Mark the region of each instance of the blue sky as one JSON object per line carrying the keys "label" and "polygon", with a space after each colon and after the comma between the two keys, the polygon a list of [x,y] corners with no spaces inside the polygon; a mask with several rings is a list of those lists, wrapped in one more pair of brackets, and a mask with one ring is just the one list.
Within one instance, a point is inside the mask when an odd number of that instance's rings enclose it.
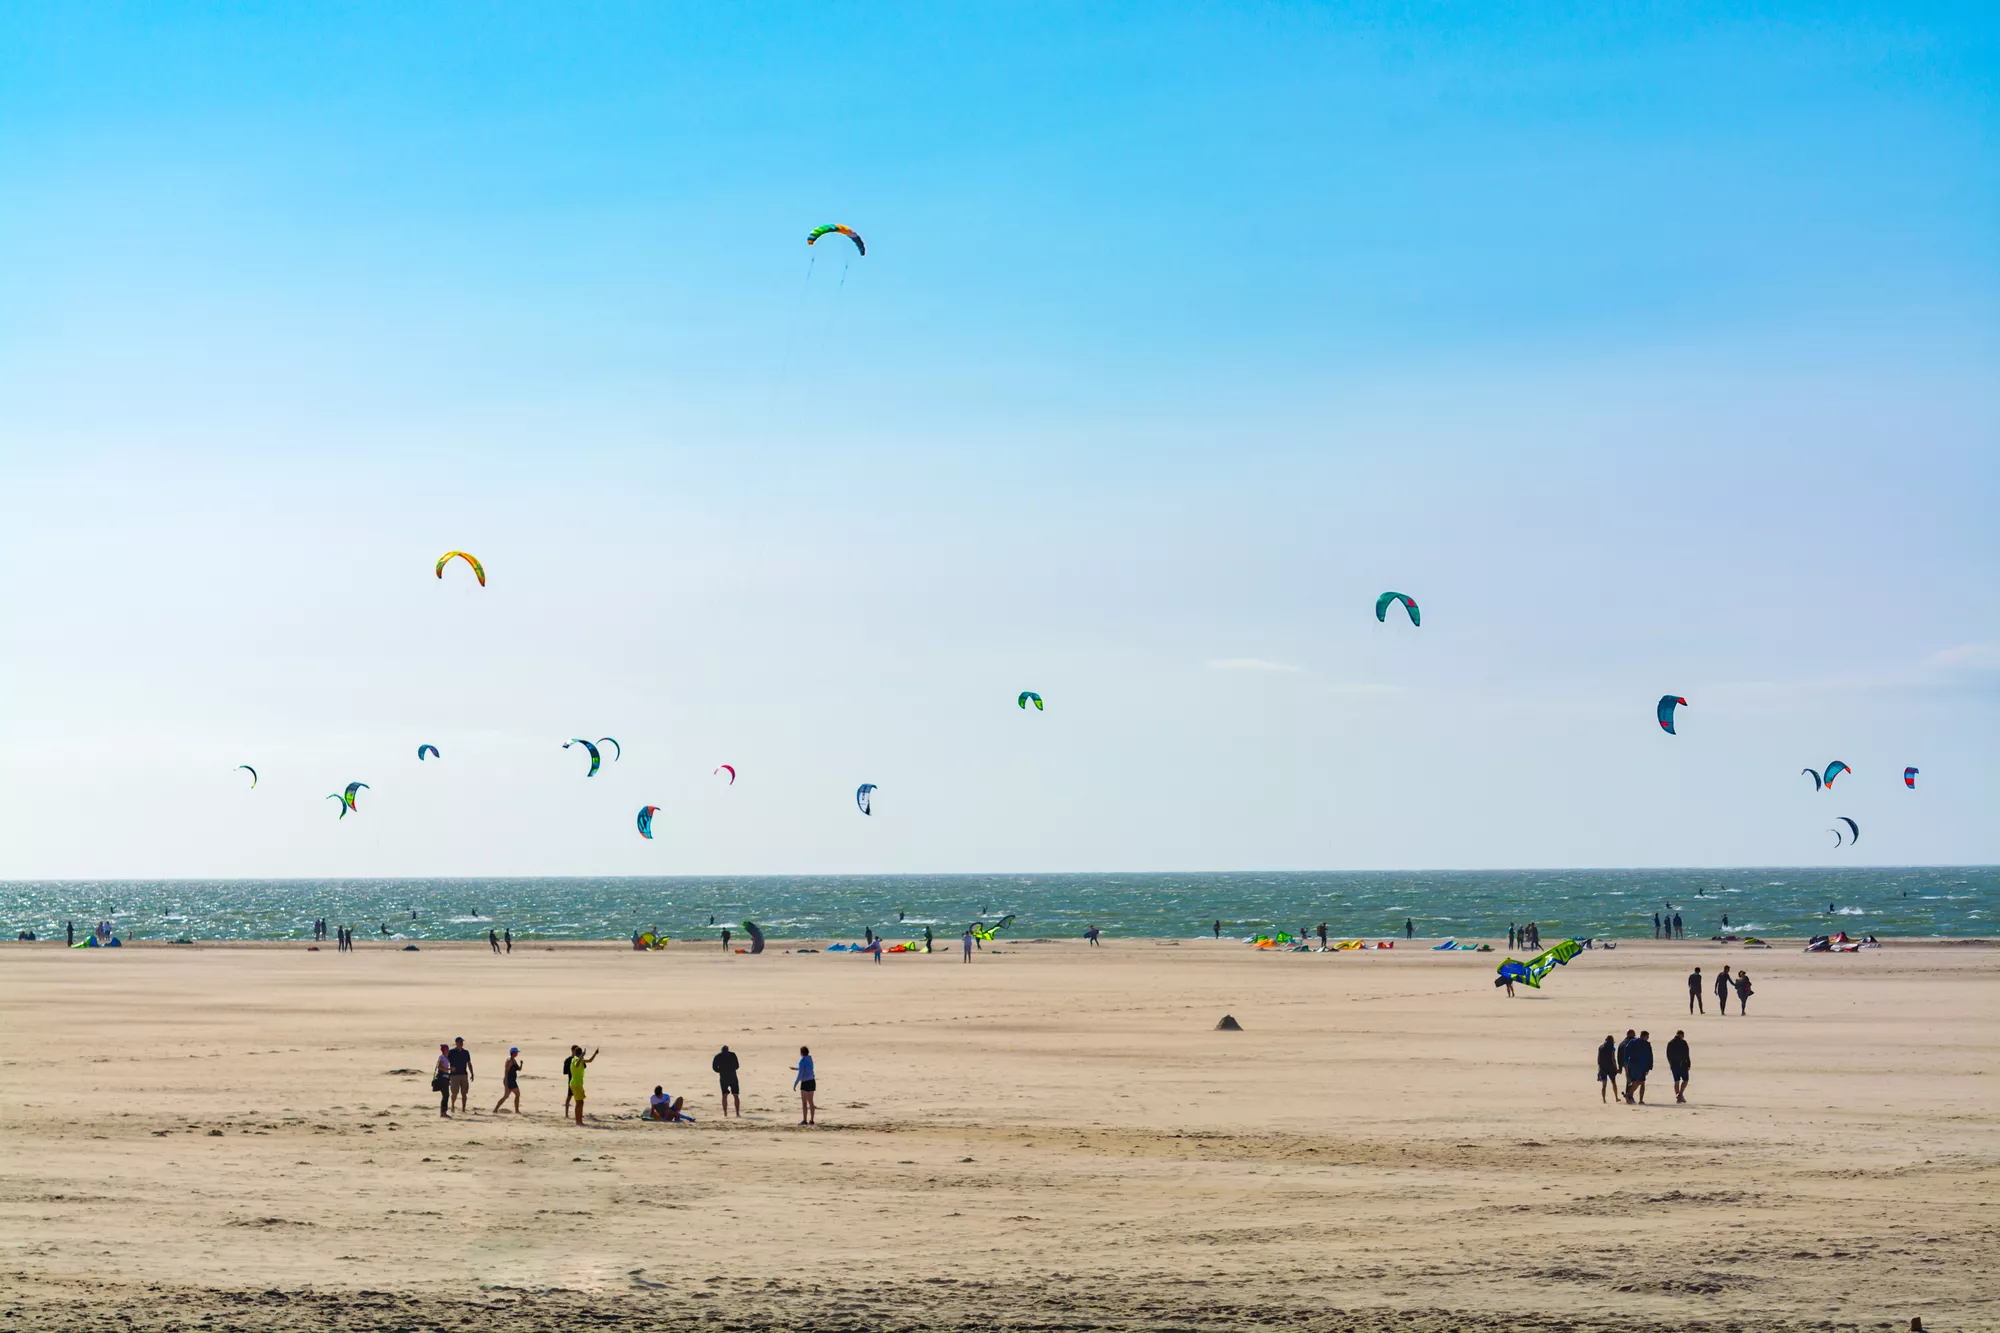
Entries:
{"label": "blue sky", "polygon": [[[14,6],[0,29],[0,875],[558,873],[2000,861],[1990,756],[2000,729],[2000,106],[2000,21],[1975,6],[1655,6],[1025,7]],[[586,781],[561,740],[618,734],[628,757]],[[493,581],[483,592],[430,576],[444,548],[478,551]],[[870,254],[806,251],[803,233],[828,220],[860,228]],[[1420,599],[1422,630],[1372,620],[1382,588]],[[1665,690],[1691,699],[1679,737],[1659,734],[1651,704]],[[1798,770],[1836,757],[1857,772],[1817,798]],[[362,818],[332,819],[325,792],[369,780]],[[1863,844],[1834,853],[1834,815],[1863,820]],[[652,844],[631,829],[641,803],[665,807]],[[882,786],[871,820],[850,804],[861,780]]]}

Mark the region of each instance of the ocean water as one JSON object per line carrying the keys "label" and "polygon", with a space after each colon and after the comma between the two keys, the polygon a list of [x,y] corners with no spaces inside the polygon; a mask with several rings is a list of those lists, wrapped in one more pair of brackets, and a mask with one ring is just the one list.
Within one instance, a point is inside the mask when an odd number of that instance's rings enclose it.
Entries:
{"label": "ocean water", "polygon": [[2000,935],[2000,868],[1475,871],[305,880],[0,881],[0,930],[60,937],[63,922],[113,921],[120,935],[134,940],[307,938],[315,916],[373,938],[470,939],[504,928],[529,939],[613,939],[641,930],[702,939],[752,918],[777,938],[859,938],[868,927],[895,940],[933,931],[955,937],[969,921],[1013,913],[1018,938],[1075,936],[1094,923],[1111,936],[1186,937],[1209,934],[1219,919],[1225,935],[1242,937],[1276,928],[1296,932],[1325,921],[1333,937],[1398,935],[1409,918],[1420,936],[1504,937],[1509,922],[1538,921],[1545,940],[1574,936],[1650,937],[1654,911],[1678,910],[1690,937],[1732,932],[1792,937],[1844,929],[1852,934],[1965,936]]}

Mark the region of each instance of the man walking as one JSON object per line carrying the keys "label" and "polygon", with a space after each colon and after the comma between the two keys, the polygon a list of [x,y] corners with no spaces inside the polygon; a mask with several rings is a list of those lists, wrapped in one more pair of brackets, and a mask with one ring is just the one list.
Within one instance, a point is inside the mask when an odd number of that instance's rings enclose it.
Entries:
{"label": "man walking", "polygon": [[[1636,1030],[1628,1029],[1626,1036],[1617,1046],[1615,1052],[1615,1068],[1628,1079],[1628,1091],[1621,1094],[1627,1102],[1631,1100],[1629,1093],[1630,1065],[1633,1050],[1637,1041]],[[1612,1090],[1617,1091],[1615,1080]]]}
{"label": "man walking", "polygon": [[449,1070],[449,1101],[459,1110],[469,1114],[469,1086],[474,1076],[472,1053],[465,1047],[463,1037],[455,1038],[453,1048],[448,1052]]}
{"label": "man walking", "polygon": [[501,951],[500,944],[497,934],[489,928],[489,945],[493,954],[499,955]]}
{"label": "man walking", "polygon": [[1703,1005],[1703,980],[1700,967],[1697,965],[1687,979],[1689,998],[1689,1013],[1705,1012]]}
{"label": "man walking", "polygon": [[1628,1103],[1633,1102],[1635,1091],[1637,1095],[1637,1104],[1645,1105],[1645,1083],[1654,1062],[1654,1055],[1648,1031],[1642,1030],[1628,1052],[1627,1065],[1627,1084],[1625,1096]]}
{"label": "man walking", "polygon": [[725,1118],[729,1115],[731,1098],[735,1097],[735,1114],[740,1119],[742,1115],[738,1072],[740,1067],[739,1057],[725,1044],[711,1062],[712,1070],[719,1076],[722,1104],[722,1113]]}
{"label": "man walking", "polygon": [[1685,1094],[1691,1068],[1691,1056],[1684,1032],[1678,1029],[1673,1039],[1667,1044],[1666,1054],[1673,1080],[1676,1103],[1685,1103]]}
{"label": "man walking", "polygon": [[1725,963],[1720,970],[1714,983],[1714,992],[1718,1001],[1718,1014],[1726,1014],[1727,1008],[1727,1000],[1730,990],[1730,969]]}
{"label": "man walking", "polygon": [[511,927],[504,929],[503,936],[504,952],[510,956],[512,943],[511,936]]}

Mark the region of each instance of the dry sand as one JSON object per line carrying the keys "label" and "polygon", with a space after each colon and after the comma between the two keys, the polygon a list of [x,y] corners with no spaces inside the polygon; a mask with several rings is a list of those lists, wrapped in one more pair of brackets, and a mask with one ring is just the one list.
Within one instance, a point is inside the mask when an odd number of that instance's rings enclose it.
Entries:
{"label": "dry sand", "polygon": [[[1488,984],[1497,955],[1259,955],[1233,943],[1004,943],[966,967],[952,954],[884,960],[776,952],[753,958],[677,944],[663,955],[588,945],[335,952],[290,945],[80,951],[0,945],[0,1327],[11,1329],[852,1328],[1766,1329],[2000,1326],[2000,950],[1908,943],[1853,957],[1651,942],[1589,954],[1511,1002]],[[1628,1027],[1691,1032],[1695,1066],[1690,1105],[1675,1106],[1662,1067],[1647,1108],[1599,1104],[1593,1047]],[[426,1085],[437,1042],[462,1034],[476,1051],[475,1115],[442,1122]],[[1749,1017],[1685,1014],[1685,973],[1747,964],[1758,986]],[[599,1047],[586,1128],[560,1123],[558,1064],[571,1040]],[[708,1058],[725,1041],[743,1054],[746,1118],[719,1120]],[[788,1068],[803,1040],[819,1060],[821,1125],[802,1130]],[[526,1117],[491,1116],[507,1045],[524,1047]],[[688,1095],[696,1126],[644,1124],[635,1115],[656,1082]]]}

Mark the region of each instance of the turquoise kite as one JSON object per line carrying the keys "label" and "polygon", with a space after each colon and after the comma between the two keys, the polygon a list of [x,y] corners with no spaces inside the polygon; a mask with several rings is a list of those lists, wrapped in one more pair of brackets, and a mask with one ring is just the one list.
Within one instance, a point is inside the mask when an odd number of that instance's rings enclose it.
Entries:
{"label": "turquoise kite", "polygon": [[368,784],[356,781],[348,783],[345,789],[344,802],[348,810],[358,810],[356,803],[358,789],[368,789]]}
{"label": "turquoise kite", "polygon": [[579,744],[585,747],[590,756],[590,768],[585,777],[594,776],[599,769],[601,761],[601,755],[597,745],[588,740],[580,738],[573,738],[561,747],[566,749]]}
{"label": "turquoise kite", "polygon": [[1686,698],[1670,695],[1663,695],[1657,704],[1656,715],[1660,727],[1668,734],[1675,734],[1675,716],[1674,711],[1676,706],[1687,706]]}
{"label": "turquoise kite", "polygon": [[1039,694],[1031,691],[1022,691],[1018,697],[1017,706],[1024,711],[1031,701],[1038,712],[1044,710],[1044,704],[1042,698]]}
{"label": "turquoise kite", "polygon": [[441,757],[440,753],[436,746],[426,743],[419,746],[417,752],[418,760],[423,761],[426,757],[426,752],[432,757]]}
{"label": "turquoise kite", "polygon": [[1379,622],[1386,623],[1387,609],[1395,602],[1402,602],[1412,626],[1421,626],[1421,614],[1417,603],[1409,596],[1399,592],[1388,591],[1380,594],[1375,605],[1375,613]]}
{"label": "turquoise kite", "polygon": [[652,827],[653,816],[661,807],[649,805],[642,808],[637,817],[637,828],[642,836],[650,841],[653,837]]}
{"label": "turquoise kite", "polygon": [[614,763],[622,758],[622,749],[615,738],[605,737],[598,739],[597,745],[609,744],[614,749]]}
{"label": "turquoise kite", "polygon": [[1822,776],[1825,786],[1830,789],[1836,777],[1839,773],[1852,771],[1848,765],[1840,761],[1834,761],[1826,767]]}
{"label": "turquoise kite", "polygon": [[342,820],[348,811],[349,807],[344,797],[338,793],[328,794],[327,799],[333,799],[340,802],[339,809],[339,816]]}

